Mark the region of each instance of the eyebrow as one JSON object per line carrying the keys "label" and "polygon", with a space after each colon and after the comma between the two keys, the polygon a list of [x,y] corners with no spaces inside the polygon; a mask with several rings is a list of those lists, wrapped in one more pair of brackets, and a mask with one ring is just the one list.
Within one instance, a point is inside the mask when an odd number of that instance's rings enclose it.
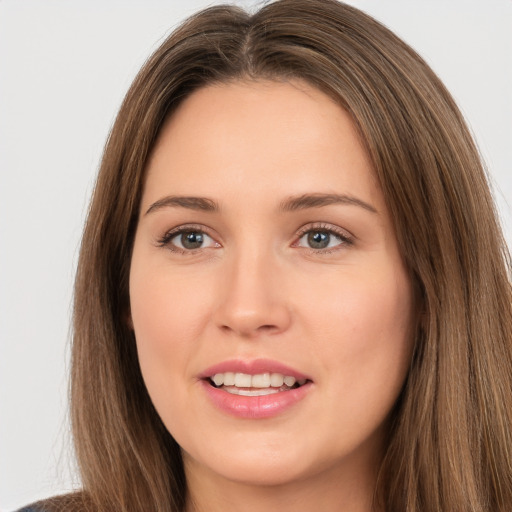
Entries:
{"label": "eyebrow", "polygon": [[199,211],[214,212],[218,211],[219,208],[216,202],[208,198],[187,196],[167,196],[160,199],[151,205],[146,212],[146,215],[154,211],[167,207],[180,207]]}
{"label": "eyebrow", "polygon": [[316,193],[312,194],[305,194],[298,196],[289,198],[281,203],[280,209],[287,212],[312,208],[317,208],[337,204],[357,206],[363,208],[368,211],[373,213],[378,214],[377,209],[370,204],[356,197],[343,194],[331,194]]}
{"label": "eyebrow", "polygon": [[[312,194],[305,194],[298,196],[292,196],[281,203],[279,209],[285,212],[290,212],[312,208],[317,208],[337,204],[358,206],[377,215],[378,212],[372,205],[358,198],[349,195],[341,194],[332,194],[314,193]],[[146,215],[150,213],[166,207],[180,207],[198,211],[211,212],[218,212],[220,208],[216,202],[211,199],[203,197],[183,196],[167,196],[158,200],[151,205],[146,212]]]}

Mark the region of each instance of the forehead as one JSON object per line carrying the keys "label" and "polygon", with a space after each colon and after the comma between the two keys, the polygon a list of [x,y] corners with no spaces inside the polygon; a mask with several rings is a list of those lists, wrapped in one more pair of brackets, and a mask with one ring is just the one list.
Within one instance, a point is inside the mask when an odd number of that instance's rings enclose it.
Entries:
{"label": "forehead", "polygon": [[191,94],[165,123],[150,158],[147,169],[145,193],[154,199],[158,193],[189,194],[208,196],[219,193],[238,195],[242,189],[249,193],[271,194],[281,192],[291,195],[315,191],[358,194],[381,202],[380,194],[369,158],[361,142],[351,116],[327,95],[303,82],[245,81],[207,86]]}

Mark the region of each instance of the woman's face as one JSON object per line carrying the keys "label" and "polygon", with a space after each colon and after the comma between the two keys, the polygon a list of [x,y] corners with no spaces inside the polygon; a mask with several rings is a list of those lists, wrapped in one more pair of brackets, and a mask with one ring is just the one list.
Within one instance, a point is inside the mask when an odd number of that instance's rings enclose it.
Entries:
{"label": "woman's face", "polygon": [[182,448],[187,477],[261,484],[282,484],[326,475],[360,477],[375,470],[382,445],[387,417],[399,394],[407,372],[412,346],[413,292],[384,199],[349,115],[321,92],[299,82],[237,82],[206,87],[192,94],[165,124],[149,162],[132,257],[130,277],[131,316],[143,378],[153,402],[166,427]]}

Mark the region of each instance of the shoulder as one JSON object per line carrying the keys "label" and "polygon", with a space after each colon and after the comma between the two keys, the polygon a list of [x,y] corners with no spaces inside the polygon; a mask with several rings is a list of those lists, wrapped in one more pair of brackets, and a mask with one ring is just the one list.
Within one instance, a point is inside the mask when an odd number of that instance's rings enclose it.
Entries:
{"label": "shoulder", "polygon": [[79,491],[65,495],[57,496],[36,502],[26,506],[16,511],[17,512],[93,512],[95,509],[91,505],[84,492]]}
{"label": "shoulder", "polygon": [[14,512],[51,512],[49,511],[53,509],[48,509],[44,507],[45,500],[34,503],[33,503],[17,510]]}

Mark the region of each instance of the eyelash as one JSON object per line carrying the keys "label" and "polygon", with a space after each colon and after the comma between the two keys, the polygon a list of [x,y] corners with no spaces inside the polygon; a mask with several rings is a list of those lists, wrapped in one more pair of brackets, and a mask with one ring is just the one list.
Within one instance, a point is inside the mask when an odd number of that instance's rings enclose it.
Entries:
{"label": "eyelash", "polygon": [[187,255],[191,255],[196,253],[202,250],[204,248],[192,249],[187,250],[176,246],[171,243],[172,239],[182,234],[187,233],[197,233],[204,234],[213,239],[204,226],[196,225],[183,225],[172,229],[165,233],[157,242],[159,247],[164,247],[171,251],[175,253]]}
{"label": "eyelash", "polygon": [[[339,250],[343,247],[349,247],[353,245],[354,241],[354,237],[346,232],[346,231],[331,225],[323,223],[315,223],[302,227],[295,235],[296,240],[291,247],[300,247],[298,244],[305,235],[311,232],[325,233],[334,236],[340,240],[339,244],[330,248],[323,248],[319,249],[310,247],[301,247],[313,254],[327,255]],[[205,248],[191,249],[183,249],[171,243],[172,239],[184,233],[194,233],[205,234],[210,238],[214,239],[203,226],[197,225],[183,225],[172,229],[165,233],[157,242],[159,247],[164,247],[172,252],[185,255],[193,255]]]}
{"label": "eyelash", "polygon": [[313,232],[326,233],[330,235],[333,235],[340,240],[339,244],[333,247],[329,248],[318,249],[310,247],[304,247],[304,249],[313,254],[328,255],[341,249],[349,247],[354,244],[354,237],[345,231],[333,225],[322,223],[313,223],[300,229],[296,235],[297,241],[293,243],[293,246],[297,247],[298,242],[308,233]]}

